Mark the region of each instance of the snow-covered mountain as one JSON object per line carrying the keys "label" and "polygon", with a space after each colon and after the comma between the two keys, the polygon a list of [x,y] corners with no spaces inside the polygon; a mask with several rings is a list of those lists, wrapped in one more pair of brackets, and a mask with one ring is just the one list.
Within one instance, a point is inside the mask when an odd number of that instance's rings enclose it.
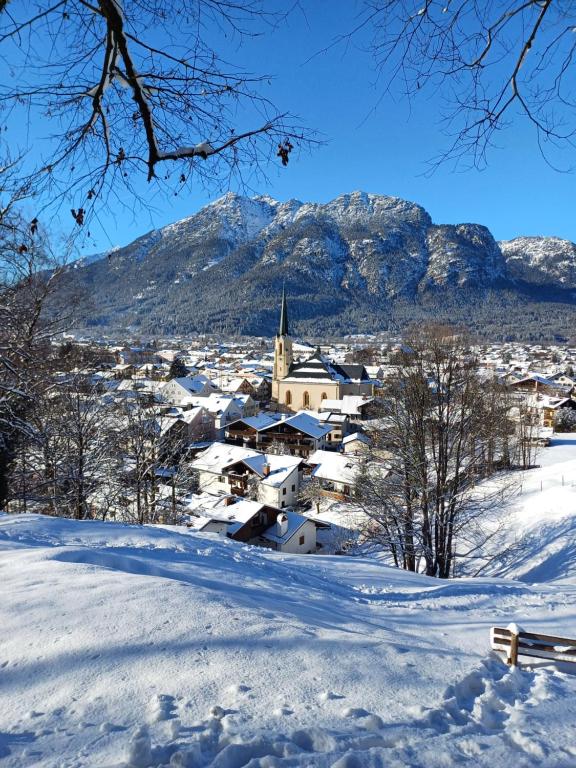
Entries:
{"label": "snow-covered mountain", "polygon": [[[568,333],[576,311],[576,245],[554,238],[523,238],[498,244],[486,227],[477,224],[435,225],[422,206],[393,197],[353,191],[326,203],[279,202],[268,197],[247,198],[229,193],[188,218],[149,233],[123,248],[68,272],[65,289],[87,292],[83,323],[127,327],[145,332],[187,332],[197,330],[237,330],[249,333],[271,333],[275,325],[279,292],[285,282],[295,323],[301,332],[337,333],[399,327],[429,317],[467,323],[477,330],[488,330],[499,312],[511,316],[525,302],[537,305],[536,318],[543,317],[544,334]],[[550,296],[550,288],[558,288],[562,296]],[[557,302],[564,302],[564,313],[560,312]],[[565,302],[573,304],[567,313]]]}
{"label": "snow-covered mountain", "polygon": [[505,259],[509,276],[535,284],[550,285],[571,289],[576,289],[576,246],[573,242],[554,237],[521,237],[508,241],[503,241],[499,243],[501,251]]}

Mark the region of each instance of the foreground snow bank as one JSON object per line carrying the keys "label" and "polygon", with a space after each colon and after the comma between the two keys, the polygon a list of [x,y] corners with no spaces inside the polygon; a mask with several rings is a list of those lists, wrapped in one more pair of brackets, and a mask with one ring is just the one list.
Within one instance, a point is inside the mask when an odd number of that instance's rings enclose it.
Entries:
{"label": "foreground snow bank", "polygon": [[218,768],[309,766],[344,768],[471,765],[565,766],[576,763],[576,748],[570,730],[576,714],[576,677],[548,666],[510,670],[489,651],[488,627],[512,621],[547,632],[576,636],[575,588],[571,582],[534,586],[504,579],[438,581],[397,571],[370,560],[279,555],[215,537],[181,530],[62,520],[35,516],[1,516],[0,521],[0,557],[3,597],[0,607],[3,641],[0,653],[0,756],[7,767],[24,766],[194,766]]}

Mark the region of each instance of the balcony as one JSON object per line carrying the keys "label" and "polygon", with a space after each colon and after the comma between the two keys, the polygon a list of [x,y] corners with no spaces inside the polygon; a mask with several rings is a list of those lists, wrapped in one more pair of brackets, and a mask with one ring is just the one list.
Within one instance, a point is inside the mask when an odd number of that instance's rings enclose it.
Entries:
{"label": "balcony", "polygon": [[248,481],[249,475],[242,475],[231,473],[227,475],[230,487],[231,493],[237,496],[244,497],[248,490]]}

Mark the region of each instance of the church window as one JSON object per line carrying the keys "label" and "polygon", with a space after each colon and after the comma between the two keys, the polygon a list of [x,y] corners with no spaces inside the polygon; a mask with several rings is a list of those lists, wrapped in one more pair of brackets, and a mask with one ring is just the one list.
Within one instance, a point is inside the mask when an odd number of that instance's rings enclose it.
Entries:
{"label": "church window", "polygon": [[292,401],[292,398],[290,390],[289,389],[286,393],[285,398],[285,404],[287,405],[291,405]]}
{"label": "church window", "polygon": [[283,352],[283,346],[281,342],[280,341],[279,348],[279,355],[282,356]]}
{"label": "church window", "polygon": [[306,391],[303,394],[302,402],[303,404],[304,409],[305,408],[309,407],[310,403],[310,398],[309,393],[310,392]]}
{"label": "church window", "polygon": [[321,400],[323,400],[327,399],[327,395],[324,391],[321,396]]}

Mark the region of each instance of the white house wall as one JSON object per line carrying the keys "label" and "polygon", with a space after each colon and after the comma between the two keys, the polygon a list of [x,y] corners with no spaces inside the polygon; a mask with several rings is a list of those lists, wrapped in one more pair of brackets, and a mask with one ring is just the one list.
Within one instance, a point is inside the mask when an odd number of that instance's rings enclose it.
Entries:
{"label": "white house wall", "polygon": [[[294,554],[299,554],[312,552],[316,552],[316,525],[311,521],[307,521],[286,544],[278,545],[278,551]],[[304,536],[304,544],[299,544],[300,536]]]}
{"label": "white house wall", "polygon": [[223,474],[224,480],[220,481],[220,476],[210,472],[200,470],[198,474],[199,490],[205,491],[211,494],[226,493],[230,493],[230,486],[227,477]]}
{"label": "white house wall", "polygon": [[[299,488],[299,475],[297,466],[281,486],[276,487],[260,483],[258,500],[269,505],[281,508],[286,508],[296,506],[298,502]],[[285,487],[287,494],[282,494]],[[292,492],[292,485],[296,489]]]}

